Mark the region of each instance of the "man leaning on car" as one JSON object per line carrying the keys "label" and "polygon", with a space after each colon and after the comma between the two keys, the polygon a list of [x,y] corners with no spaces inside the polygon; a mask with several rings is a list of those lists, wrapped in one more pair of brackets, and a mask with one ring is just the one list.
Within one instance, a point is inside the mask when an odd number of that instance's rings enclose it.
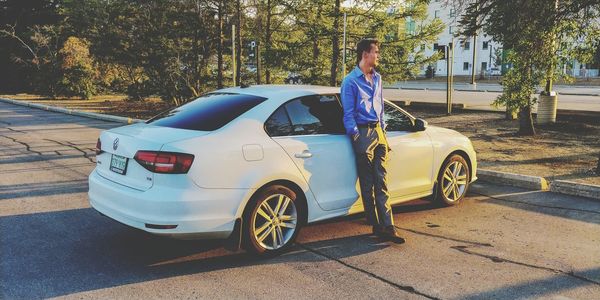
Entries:
{"label": "man leaning on car", "polygon": [[392,211],[389,201],[389,195],[386,182],[386,163],[388,152],[388,145],[384,130],[385,126],[383,117],[384,107],[382,92],[382,78],[373,68],[378,65],[379,53],[378,41],[374,39],[363,39],[357,45],[356,51],[357,57],[357,65],[344,79],[341,86],[341,97],[344,114],[343,120],[346,131],[351,139],[355,154],[362,200],[367,220],[373,227],[373,234],[381,238],[403,244],[406,240],[400,237],[394,225]]}

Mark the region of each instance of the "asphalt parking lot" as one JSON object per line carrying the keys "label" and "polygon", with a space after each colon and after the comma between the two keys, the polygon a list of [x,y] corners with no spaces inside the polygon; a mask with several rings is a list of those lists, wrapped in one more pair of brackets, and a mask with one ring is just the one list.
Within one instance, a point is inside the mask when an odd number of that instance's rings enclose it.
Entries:
{"label": "asphalt parking lot", "polygon": [[219,241],[181,241],[158,237],[124,226],[100,215],[90,208],[87,197],[87,177],[94,167],[94,147],[100,131],[119,124],[33,109],[0,102],[0,299],[63,298],[249,298],[254,299],[291,298],[320,298],[475,299],[555,298],[600,299],[600,202],[539,191],[532,191],[480,182],[473,185],[465,202],[455,208],[435,208],[425,201],[416,201],[395,208],[395,222],[408,239],[408,244],[400,245],[379,242],[371,237],[361,215],[310,225],[304,229],[292,251],[274,259],[259,260],[240,252],[228,252]]}

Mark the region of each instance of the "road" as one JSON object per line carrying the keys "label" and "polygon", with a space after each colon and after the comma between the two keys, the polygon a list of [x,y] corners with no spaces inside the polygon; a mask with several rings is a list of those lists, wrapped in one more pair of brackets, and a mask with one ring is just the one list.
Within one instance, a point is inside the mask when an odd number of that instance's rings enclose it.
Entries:
{"label": "road", "polygon": [[224,250],[219,241],[180,241],[157,237],[126,227],[100,215],[90,208],[87,197],[87,177],[94,167],[93,147],[100,131],[116,124],[0,103],[0,299],[23,299],[57,297],[71,299],[92,298],[143,299],[166,298],[302,298],[311,298],[477,299],[554,298],[600,299],[600,202],[538,191],[531,191],[479,182],[473,185],[465,202],[454,208],[436,208],[421,200],[394,208],[395,222],[409,240],[405,245],[382,243],[369,236],[370,229],[359,215],[311,225],[304,229],[292,251],[274,259],[257,260],[241,252],[235,253]]}
{"label": "road", "polygon": [[[383,93],[384,97],[390,100],[408,100],[416,102],[427,102],[446,103],[446,92],[439,90],[414,90],[392,89],[384,89]],[[499,92],[484,92],[462,91],[453,91],[453,103],[457,103],[466,104],[468,108],[472,109],[491,110],[500,110],[504,111],[504,108],[495,108],[491,106],[494,101],[501,93]],[[600,112],[600,96],[574,95],[559,95],[558,102],[558,109],[588,111]],[[531,96],[537,97],[535,94]]]}

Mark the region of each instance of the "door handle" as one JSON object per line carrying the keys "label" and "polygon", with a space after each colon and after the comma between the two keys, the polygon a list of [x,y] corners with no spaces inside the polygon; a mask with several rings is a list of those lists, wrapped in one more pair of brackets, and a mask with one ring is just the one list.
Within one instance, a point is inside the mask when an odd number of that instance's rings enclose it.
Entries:
{"label": "door handle", "polygon": [[306,150],[305,150],[301,153],[299,153],[295,154],[295,157],[298,158],[310,158],[312,157],[312,153],[310,151]]}

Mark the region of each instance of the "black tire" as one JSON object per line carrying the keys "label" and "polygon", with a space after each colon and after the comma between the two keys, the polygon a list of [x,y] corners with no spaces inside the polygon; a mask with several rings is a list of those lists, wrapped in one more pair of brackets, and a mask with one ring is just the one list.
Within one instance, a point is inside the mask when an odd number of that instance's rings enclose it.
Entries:
{"label": "black tire", "polygon": [[[289,249],[294,242],[303,224],[302,220],[305,218],[303,206],[298,202],[296,193],[287,187],[280,185],[272,185],[258,192],[250,201],[245,209],[243,221],[243,242],[244,248],[249,252],[261,256],[270,257],[279,255]],[[273,207],[273,203],[282,203],[280,209],[284,210],[283,214],[276,214],[281,217],[272,218],[271,224],[259,210],[271,217],[274,215],[269,212],[268,206],[273,213],[277,208],[278,204]],[[258,238],[256,232],[265,225],[264,231],[259,231]],[[286,197],[290,201],[284,209]],[[293,229],[286,226],[294,225]],[[264,238],[262,241],[259,240],[260,236]],[[295,215],[295,220],[290,218]],[[267,233],[267,237],[262,236]]]}
{"label": "black tire", "polygon": [[[432,197],[433,202],[442,206],[453,206],[459,204],[465,196],[467,194],[471,178],[471,171],[467,162],[461,155],[453,154],[446,159],[439,171],[436,182],[434,185]],[[461,167],[458,176],[451,176],[445,172],[449,169],[452,170],[458,163]],[[450,182],[449,177],[453,177],[455,181],[457,188],[455,191],[454,188],[449,186],[454,184]],[[464,183],[464,185],[458,183]]]}

